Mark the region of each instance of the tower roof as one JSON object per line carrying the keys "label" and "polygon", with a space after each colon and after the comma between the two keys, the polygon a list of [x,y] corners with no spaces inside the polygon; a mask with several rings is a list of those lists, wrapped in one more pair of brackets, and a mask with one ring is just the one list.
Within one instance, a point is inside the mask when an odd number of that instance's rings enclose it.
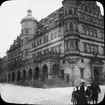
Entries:
{"label": "tower roof", "polygon": [[39,22],[35,19],[36,18],[32,16],[32,11],[33,10],[29,9],[27,11],[27,16],[22,19],[21,22],[21,23],[26,21],[30,21],[28,20]]}

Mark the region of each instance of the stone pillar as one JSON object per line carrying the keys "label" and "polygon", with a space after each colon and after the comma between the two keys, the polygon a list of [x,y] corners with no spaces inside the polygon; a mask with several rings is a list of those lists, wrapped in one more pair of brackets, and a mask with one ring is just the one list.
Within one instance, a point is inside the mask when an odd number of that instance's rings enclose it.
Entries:
{"label": "stone pillar", "polygon": [[49,62],[48,71],[48,79],[52,79],[52,74],[53,70],[51,62]]}
{"label": "stone pillar", "polygon": [[31,81],[35,80],[33,78],[33,68],[32,71],[32,77]]}
{"label": "stone pillar", "polygon": [[12,82],[12,71],[10,74],[10,82]]}
{"label": "stone pillar", "polygon": [[18,84],[18,75],[16,70],[16,81]]}
{"label": "stone pillar", "polygon": [[29,81],[29,75],[27,69],[26,72],[26,81]]}
{"label": "stone pillar", "polygon": [[22,73],[20,69],[20,82],[22,82]]}
{"label": "stone pillar", "polygon": [[40,64],[39,71],[39,80],[42,80],[43,73],[42,70],[42,66]]}
{"label": "stone pillar", "polygon": [[90,68],[91,68],[91,77],[93,81],[94,79],[94,67],[92,67],[92,64]]}
{"label": "stone pillar", "polygon": [[15,78],[14,82],[17,83],[17,71],[15,71]]}

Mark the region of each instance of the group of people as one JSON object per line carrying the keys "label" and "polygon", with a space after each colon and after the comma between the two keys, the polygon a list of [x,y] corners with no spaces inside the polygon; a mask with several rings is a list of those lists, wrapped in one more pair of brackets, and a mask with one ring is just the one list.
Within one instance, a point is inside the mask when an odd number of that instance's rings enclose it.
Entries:
{"label": "group of people", "polygon": [[80,86],[81,87],[76,87],[76,90],[74,87],[72,94],[71,102],[73,102],[73,105],[77,105],[80,104],[81,105],[81,104],[85,105],[86,104],[90,104],[91,100],[93,103],[93,104],[97,104],[98,98],[99,93],[101,93],[101,90],[98,84],[97,83],[96,84],[94,80],[90,86],[86,86],[87,89],[85,91],[85,82],[82,82]]}

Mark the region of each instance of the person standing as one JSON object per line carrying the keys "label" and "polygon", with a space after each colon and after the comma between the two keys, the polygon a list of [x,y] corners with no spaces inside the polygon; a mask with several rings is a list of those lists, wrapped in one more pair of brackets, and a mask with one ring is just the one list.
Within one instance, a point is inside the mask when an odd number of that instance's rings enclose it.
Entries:
{"label": "person standing", "polygon": [[76,95],[77,105],[79,105],[81,102],[81,96],[80,91],[78,85],[76,88]]}
{"label": "person standing", "polygon": [[80,104],[84,104],[83,105],[87,104],[87,102],[85,90],[85,82],[82,82],[80,88]]}
{"label": "person standing", "polygon": [[93,81],[90,88],[92,92],[92,100],[94,105],[94,101],[97,105],[98,100],[98,96],[100,92],[101,94],[101,90],[98,84],[94,81]]}
{"label": "person standing", "polygon": [[77,104],[76,93],[75,88],[74,88],[72,93],[71,102],[73,102],[73,105],[76,105]]}
{"label": "person standing", "polygon": [[91,93],[90,86],[87,86],[86,93],[87,103],[90,104],[91,98]]}

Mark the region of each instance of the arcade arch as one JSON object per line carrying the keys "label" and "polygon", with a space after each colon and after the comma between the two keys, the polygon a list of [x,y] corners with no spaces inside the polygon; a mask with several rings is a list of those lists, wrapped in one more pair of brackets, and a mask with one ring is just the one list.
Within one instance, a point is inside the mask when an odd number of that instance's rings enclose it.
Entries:
{"label": "arcade arch", "polygon": [[16,81],[15,80],[15,72],[12,72],[12,82]]}
{"label": "arcade arch", "polygon": [[28,72],[29,78],[29,80],[32,80],[32,69],[30,68]]}
{"label": "arcade arch", "polygon": [[44,66],[43,64],[42,71],[43,75],[43,79],[47,79],[48,77],[48,68],[46,64]]}
{"label": "arcade arch", "polygon": [[53,66],[53,75],[58,75],[58,72],[59,68],[58,64],[55,63]]}
{"label": "arcade arch", "polygon": [[8,73],[8,82],[10,82],[10,73]]}
{"label": "arcade arch", "polygon": [[23,81],[27,80],[26,79],[26,72],[27,71],[23,70]]}
{"label": "arcade arch", "polygon": [[34,75],[34,79],[38,80],[39,76],[39,67],[37,66],[36,65]]}
{"label": "arcade arch", "polygon": [[17,81],[20,82],[21,76],[21,74],[19,70],[17,72]]}

